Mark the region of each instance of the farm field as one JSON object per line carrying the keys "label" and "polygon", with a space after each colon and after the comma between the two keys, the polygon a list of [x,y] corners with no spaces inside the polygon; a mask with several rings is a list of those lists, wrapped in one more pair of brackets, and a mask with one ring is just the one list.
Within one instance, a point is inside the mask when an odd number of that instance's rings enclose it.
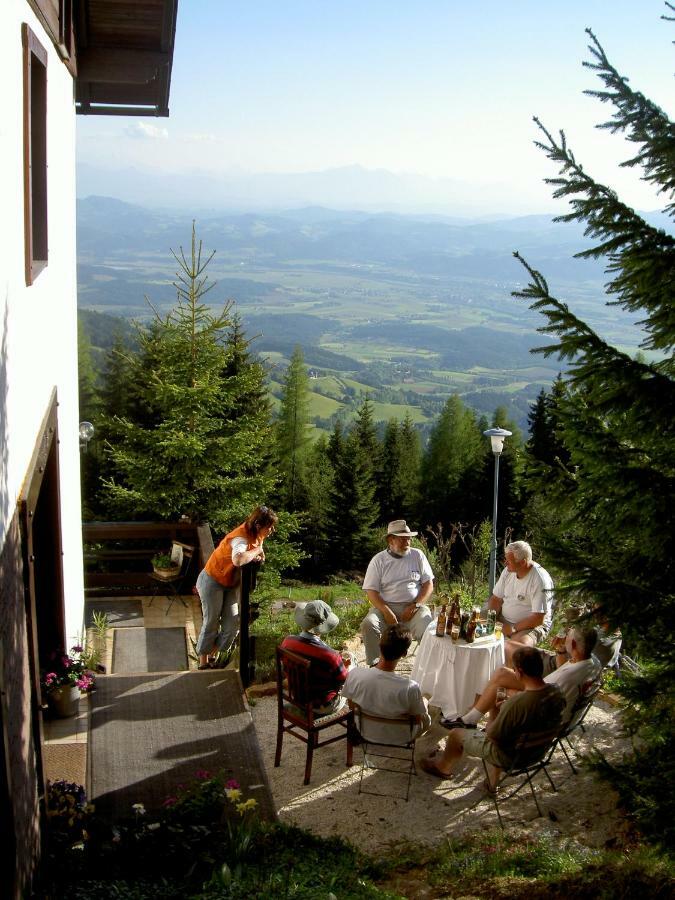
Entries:
{"label": "farm field", "polygon": [[[339,415],[348,421],[365,396],[371,396],[378,421],[410,415],[420,426],[432,421],[453,392],[478,413],[490,416],[498,404],[524,429],[532,400],[559,374],[560,362],[531,354],[532,349],[550,342],[535,329],[543,323],[512,291],[522,288],[524,271],[511,255],[516,239],[530,262],[547,276],[552,289],[604,336],[629,352],[636,352],[642,335],[627,315],[605,305],[603,269],[598,263],[574,260],[572,255],[584,246],[583,232],[575,225],[554,225],[544,217],[462,227],[413,217],[359,214],[354,216],[326,210],[320,223],[296,210],[290,216],[220,215],[196,223],[205,247],[217,251],[207,271],[216,285],[207,298],[214,309],[231,300],[257,353],[268,362],[270,391],[276,405],[285,369],[294,347],[300,344],[310,373],[311,413],[316,425],[328,430]],[[175,304],[174,274],[176,266],[169,249],[188,244],[192,218],[175,214],[169,216],[100,197],[78,202],[79,309],[144,321],[152,315],[146,296],[161,315]],[[91,341],[100,354],[106,348],[90,330]]]}

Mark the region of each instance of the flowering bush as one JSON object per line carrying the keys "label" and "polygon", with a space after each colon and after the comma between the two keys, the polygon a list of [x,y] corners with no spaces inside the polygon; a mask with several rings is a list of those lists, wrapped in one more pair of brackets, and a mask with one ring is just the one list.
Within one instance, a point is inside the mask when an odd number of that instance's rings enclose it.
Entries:
{"label": "flowering bush", "polygon": [[61,780],[47,783],[46,813],[51,839],[57,844],[63,844],[78,849],[82,848],[84,842],[88,837],[87,827],[89,818],[94,809],[93,805],[87,803],[84,787],[79,784]]}
{"label": "flowering bush", "polygon": [[94,682],[94,674],[86,665],[84,648],[78,644],[71,648],[70,655],[62,651],[55,651],[50,654],[49,661],[49,668],[42,673],[41,684],[46,693],[64,686],[71,687],[77,687],[83,691],[90,690]]}

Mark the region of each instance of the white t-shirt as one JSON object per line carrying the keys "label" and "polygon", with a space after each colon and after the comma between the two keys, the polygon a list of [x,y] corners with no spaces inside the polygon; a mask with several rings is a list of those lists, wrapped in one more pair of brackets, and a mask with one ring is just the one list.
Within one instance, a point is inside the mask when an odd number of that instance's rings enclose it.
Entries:
{"label": "white t-shirt", "polygon": [[405,607],[416,600],[422,585],[433,579],[433,573],[424,552],[412,547],[406,554],[400,557],[394,556],[387,550],[382,551],[374,556],[369,563],[363,583],[363,590],[373,590],[378,592],[384,601],[396,614],[403,611]]}
{"label": "white t-shirt", "polygon": [[566,707],[562,719],[563,723],[569,721],[573,707],[579,695],[580,688],[587,682],[595,679],[599,674],[601,667],[597,661],[593,657],[577,662],[568,661],[544,678],[545,683],[557,685],[566,699]]}
{"label": "white t-shirt", "polygon": [[527,574],[522,578],[518,578],[515,572],[511,572],[504,568],[493,590],[493,595],[502,600],[501,616],[508,624],[514,624],[534,613],[544,613],[544,626],[549,630],[551,623],[554,585],[551,577],[545,569],[537,563],[533,563]]}
{"label": "white t-shirt", "polygon": [[[407,676],[402,676],[376,668],[358,667],[349,671],[342,690],[342,696],[355,701],[364,711],[374,715],[394,718],[407,715],[422,715],[422,723],[412,734],[420,734],[429,727],[431,720],[418,683]],[[398,723],[382,723],[365,721],[363,728],[363,737],[373,742],[404,743],[410,738],[410,730],[408,724]]]}

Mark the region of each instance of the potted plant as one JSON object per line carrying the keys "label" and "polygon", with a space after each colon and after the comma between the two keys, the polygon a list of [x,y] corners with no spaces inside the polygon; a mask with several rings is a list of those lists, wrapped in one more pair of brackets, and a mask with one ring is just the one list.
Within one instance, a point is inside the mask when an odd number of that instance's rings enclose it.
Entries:
{"label": "potted plant", "polygon": [[151,562],[154,572],[161,577],[166,578],[172,577],[180,573],[180,566],[173,563],[170,553],[159,553],[152,557]]}
{"label": "potted plant", "polygon": [[64,718],[76,715],[78,708],[80,691],[87,691],[91,689],[94,683],[94,674],[87,666],[85,650],[81,645],[75,645],[68,654],[62,651],[55,651],[50,654],[48,669],[43,672],[41,680],[41,685],[49,707],[55,716]]}

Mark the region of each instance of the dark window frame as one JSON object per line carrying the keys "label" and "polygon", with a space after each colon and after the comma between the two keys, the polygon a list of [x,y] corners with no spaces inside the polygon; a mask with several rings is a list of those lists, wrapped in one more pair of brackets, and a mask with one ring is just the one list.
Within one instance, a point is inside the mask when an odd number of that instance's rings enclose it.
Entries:
{"label": "dark window frame", "polygon": [[39,274],[48,265],[47,151],[47,52],[28,25],[23,22],[22,27],[23,61],[24,193],[25,276],[27,286],[32,285]]}

